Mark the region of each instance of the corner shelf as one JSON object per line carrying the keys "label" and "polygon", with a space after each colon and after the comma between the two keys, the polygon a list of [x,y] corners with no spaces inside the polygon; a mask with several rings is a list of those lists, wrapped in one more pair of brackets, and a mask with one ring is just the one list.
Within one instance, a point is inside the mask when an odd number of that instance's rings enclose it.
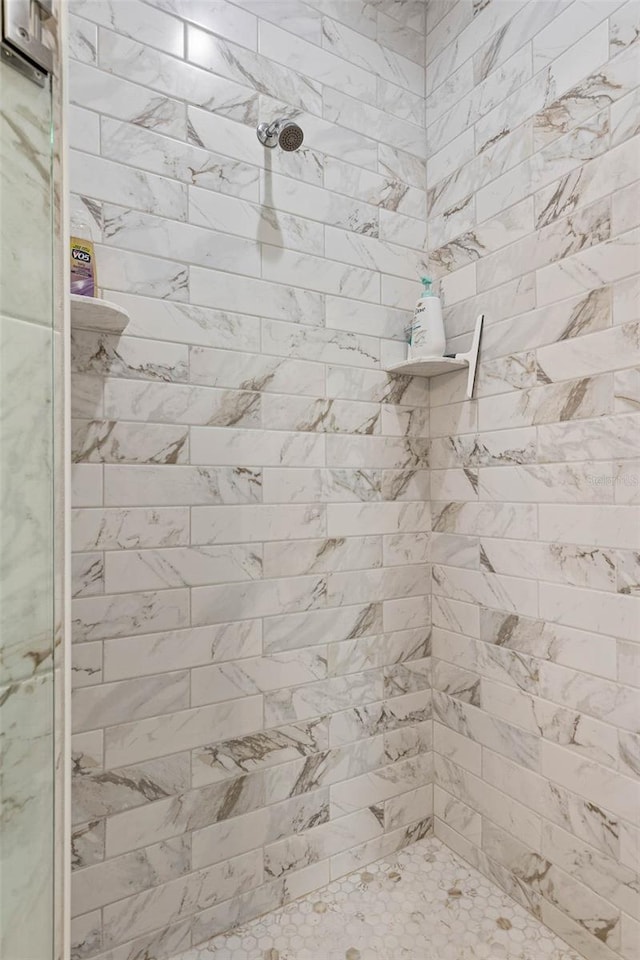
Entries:
{"label": "corner shelf", "polygon": [[387,368],[387,372],[397,374],[404,374],[427,377],[431,378],[445,373],[465,368],[468,364],[467,361],[462,361],[452,357],[435,357],[431,358],[417,358],[409,359],[392,365]]}
{"label": "corner shelf", "polygon": [[388,373],[399,375],[403,374],[431,378],[442,374],[467,368],[469,372],[467,384],[467,398],[472,399],[475,380],[481,333],[485,314],[480,314],[477,319],[470,350],[464,353],[459,353],[451,357],[437,357],[411,358],[385,368]]}
{"label": "corner shelf", "polygon": [[129,314],[125,309],[116,304],[97,297],[89,297],[70,294],[71,322],[72,327],[93,329],[114,334],[119,334],[123,332],[129,320]]}

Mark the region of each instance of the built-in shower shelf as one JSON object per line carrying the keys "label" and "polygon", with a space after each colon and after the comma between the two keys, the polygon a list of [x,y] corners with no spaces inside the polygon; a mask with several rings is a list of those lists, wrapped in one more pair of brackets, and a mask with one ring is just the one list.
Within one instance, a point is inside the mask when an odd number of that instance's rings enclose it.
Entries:
{"label": "built-in shower shelf", "polygon": [[71,304],[71,323],[73,327],[94,329],[115,334],[119,334],[123,332],[129,320],[129,313],[119,305],[100,298],[88,297],[71,294],[70,298]]}
{"label": "built-in shower shelf", "polygon": [[433,377],[449,372],[462,369],[468,366],[468,361],[464,361],[453,358],[441,357],[443,358],[415,358],[406,360],[393,365],[387,368],[387,372],[398,374],[404,374],[416,376]]}
{"label": "built-in shower shelf", "polygon": [[394,374],[403,374],[431,378],[445,373],[463,369],[467,366],[469,371],[467,383],[467,398],[471,398],[473,394],[481,333],[485,314],[480,314],[477,319],[470,350],[464,353],[459,353],[451,357],[411,358],[387,367],[387,372]]}

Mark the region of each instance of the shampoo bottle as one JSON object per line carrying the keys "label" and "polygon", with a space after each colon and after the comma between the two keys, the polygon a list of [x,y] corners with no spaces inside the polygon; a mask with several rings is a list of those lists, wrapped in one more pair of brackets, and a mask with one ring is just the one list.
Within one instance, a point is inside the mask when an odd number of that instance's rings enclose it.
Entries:
{"label": "shampoo bottle", "polygon": [[95,254],[93,243],[87,239],[90,234],[88,224],[83,220],[77,217],[73,217],[71,223],[70,252],[70,292],[75,295],[91,297],[97,297],[98,293]]}
{"label": "shampoo bottle", "polygon": [[422,294],[417,302],[411,329],[410,356],[413,359],[433,357],[443,357],[445,349],[446,341],[442,315],[442,310],[440,298],[436,297],[431,290],[432,280],[424,276],[421,280],[424,287]]}

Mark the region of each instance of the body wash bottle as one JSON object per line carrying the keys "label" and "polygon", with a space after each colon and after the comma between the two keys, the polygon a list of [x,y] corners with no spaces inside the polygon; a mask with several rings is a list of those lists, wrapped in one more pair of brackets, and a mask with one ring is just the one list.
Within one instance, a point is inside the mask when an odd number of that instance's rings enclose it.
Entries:
{"label": "body wash bottle", "polygon": [[445,351],[446,341],[442,315],[442,310],[440,298],[435,296],[431,289],[432,280],[424,276],[421,280],[424,287],[422,294],[417,302],[411,329],[411,337],[409,354],[411,359],[434,357],[442,357]]}

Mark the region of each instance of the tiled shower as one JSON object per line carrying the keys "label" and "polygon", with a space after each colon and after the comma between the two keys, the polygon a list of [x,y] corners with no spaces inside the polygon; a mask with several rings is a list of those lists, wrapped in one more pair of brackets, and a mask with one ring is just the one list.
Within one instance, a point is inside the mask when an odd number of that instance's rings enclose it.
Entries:
{"label": "tiled shower", "polygon": [[[633,960],[640,953],[640,1],[622,0],[69,0],[63,6],[67,214],[71,233],[94,243],[100,295],[118,311],[72,310],[68,323],[70,588],[70,888],[62,899],[71,924],[67,953],[6,956],[10,960]],[[468,349],[479,314],[485,321],[472,398],[465,369],[429,378],[389,372],[403,359],[422,275],[437,281],[450,356]],[[298,151],[263,148],[255,128],[283,117],[296,121],[305,135]]]}

